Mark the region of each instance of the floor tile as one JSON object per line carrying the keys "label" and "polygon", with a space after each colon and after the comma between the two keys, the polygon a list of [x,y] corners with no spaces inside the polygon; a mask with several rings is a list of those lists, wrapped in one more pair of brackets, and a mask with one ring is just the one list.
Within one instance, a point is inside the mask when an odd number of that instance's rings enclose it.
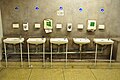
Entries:
{"label": "floor tile", "polygon": [[93,74],[94,74],[97,79],[98,80],[120,80],[120,69],[92,69]]}
{"label": "floor tile", "polygon": [[30,73],[31,69],[3,69],[0,73],[0,80],[28,80]]}
{"label": "floor tile", "polygon": [[2,67],[2,62],[0,60],[0,67]]}
{"label": "floor tile", "polygon": [[62,69],[32,69],[32,74],[31,72],[30,80],[64,80],[63,75]]}
{"label": "floor tile", "polygon": [[90,69],[64,69],[64,72],[65,80],[95,80],[95,78],[93,74],[91,73]]}

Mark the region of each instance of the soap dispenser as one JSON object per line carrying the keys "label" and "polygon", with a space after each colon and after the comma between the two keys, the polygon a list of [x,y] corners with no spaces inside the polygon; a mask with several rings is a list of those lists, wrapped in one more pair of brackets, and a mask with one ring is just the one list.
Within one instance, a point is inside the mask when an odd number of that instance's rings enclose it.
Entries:
{"label": "soap dispenser", "polygon": [[72,31],[72,23],[68,23],[67,26],[67,31],[70,31],[68,32]]}
{"label": "soap dispenser", "polygon": [[23,25],[23,29],[24,31],[28,31],[28,23],[24,23]]}

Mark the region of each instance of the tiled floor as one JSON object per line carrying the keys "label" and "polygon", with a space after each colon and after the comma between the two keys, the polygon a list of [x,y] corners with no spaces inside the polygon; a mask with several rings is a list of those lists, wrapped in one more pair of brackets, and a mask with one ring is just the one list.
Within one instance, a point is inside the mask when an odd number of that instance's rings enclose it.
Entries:
{"label": "tiled floor", "polygon": [[109,63],[98,63],[96,67],[95,66],[93,67],[92,63],[83,63],[77,64],[79,63],[72,63],[74,64],[70,63],[67,67],[66,69],[62,64],[63,63],[57,63],[53,64],[53,68],[50,68],[49,64],[46,65],[46,68],[39,67],[40,65],[40,63],[36,62],[30,63],[34,66],[32,68],[28,68],[27,65],[27,63],[24,63],[24,66],[21,68],[20,69],[19,63],[10,62],[8,65],[9,65],[6,69],[4,66],[4,62],[2,65],[0,69],[0,80],[120,80],[120,63],[116,63],[112,64],[111,68],[108,64]]}

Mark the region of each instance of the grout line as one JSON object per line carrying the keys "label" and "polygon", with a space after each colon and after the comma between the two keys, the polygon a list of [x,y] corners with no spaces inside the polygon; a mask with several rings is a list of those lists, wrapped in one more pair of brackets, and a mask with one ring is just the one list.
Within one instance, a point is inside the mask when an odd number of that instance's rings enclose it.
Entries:
{"label": "grout line", "polygon": [[95,79],[96,80],[97,80],[97,78],[91,69],[90,70],[93,75]]}
{"label": "grout line", "polygon": [[30,80],[31,72],[32,74],[32,69],[31,69],[28,79],[29,80]]}
{"label": "grout line", "polygon": [[65,74],[63,68],[62,70],[63,76],[64,80],[65,80]]}

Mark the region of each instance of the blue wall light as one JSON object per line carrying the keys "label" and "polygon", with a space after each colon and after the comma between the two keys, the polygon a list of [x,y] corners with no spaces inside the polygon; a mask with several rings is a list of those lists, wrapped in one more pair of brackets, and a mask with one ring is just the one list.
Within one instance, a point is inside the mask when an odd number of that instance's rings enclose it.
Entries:
{"label": "blue wall light", "polygon": [[103,12],[104,12],[104,8],[101,8],[100,11]]}
{"label": "blue wall light", "polygon": [[17,6],[16,5],[15,10],[18,10],[20,8]]}
{"label": "blue wall light", "polygon": [[79,8],[79,11],[82,12],[83,10],[83,8]]}
{"label": "blue wall light", "polygon": [[39,10],[39,7],[37,6],[36,5],[35,10]]}
{"label": "blue wall light", "polygon": [[60,5],[59,10],[63,10],[63,7],[61,6]]}

